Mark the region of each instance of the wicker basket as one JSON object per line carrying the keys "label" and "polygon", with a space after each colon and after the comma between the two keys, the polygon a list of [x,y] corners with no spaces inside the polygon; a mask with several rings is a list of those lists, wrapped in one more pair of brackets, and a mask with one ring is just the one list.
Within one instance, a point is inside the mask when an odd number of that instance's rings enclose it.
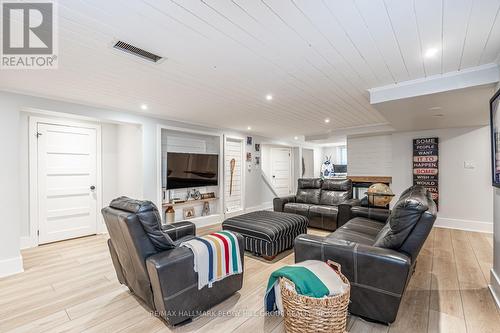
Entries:
{"label": "wicker basket", "polygon": [[281,278],[280,283],[280,287],[284,312],[285,329],[287,333],[304,333],[308,332],[321,333],[346,333],[347,315],[350,293],[350,284],[346,277],[342,274],[340,265],[328,260],[328,264],[334,268],[339,274],[341,278],[348,286],[347,291],[343,294],[330,297],[316,298],[300,295],[295,290],[295,285],[289,280],[285,278]]}

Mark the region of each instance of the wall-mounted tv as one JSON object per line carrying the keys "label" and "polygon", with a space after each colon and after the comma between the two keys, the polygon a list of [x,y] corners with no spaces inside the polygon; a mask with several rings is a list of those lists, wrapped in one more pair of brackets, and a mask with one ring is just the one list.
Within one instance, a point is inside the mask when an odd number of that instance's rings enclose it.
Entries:
{"label": "wall-mounted tv", "polygon": [[490,100],[490,117],[491,139],[491,144],[492,154],[491,158],[492,162],[492,185],[496,187],[500,187],[500,89],[495,94]]}
{"label": "wall-mounted tv", "polygon": [[167,189],[174,189],[198,187],[211,186],[218,186],[218,155],[214,154],[179,153],[178,153],[167,152]]}

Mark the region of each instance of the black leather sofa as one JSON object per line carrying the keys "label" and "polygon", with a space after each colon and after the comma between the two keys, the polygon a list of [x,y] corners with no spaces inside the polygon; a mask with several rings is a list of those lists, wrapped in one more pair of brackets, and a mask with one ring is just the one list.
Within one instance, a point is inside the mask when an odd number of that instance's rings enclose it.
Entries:
{"label": "black leather sofa", "polygon": [[299,235],[295,240],[295,261],[299,262],[312,259],[325,261],[332,260],[340,264],[344,275],[351,281],[351,302],[348,310],[353,314],[384,323],[391,323],[395,321],[401,300],[414,269],[418,255],[433,226],[437,213],[436,206],[429,193],[422,186],[414,186],[403,192],[391,211],[383,209],[372,209],[357,207],[352,210],[351,219],[336,231],[325,237],[310,235]]}
{"label": "black leather sofa", "polygon": [[[196,232],[194,223],[188,222],[180,222],[169,225],[166,229],[161,229],[160,216],[156,206],[149,201],[140,201],[121,197],[112,201],[102,212],[110,237],[108,245],[119,282],[125,285],[154,312],[172,325],[176,325],[186,321],[226,299],[242,287],[243,274],[234,275],[214,283],[212,288],[205,287],[198,291],[198,276],[194,269],[194,260],[192,251],[185,247],[178,247],[182,241],[192,238]],[[244,259],[244,247],[242,235],[237,235],[242,263]]]}
{"label": "black leather sofa", "polygon": [[273,200],[274,211],[292,213],[302,215],[308,217],[310,227],[314,227],[331,231],[335,230],[346,222],[350,215],[350,207],[359,204],[358,200],[352,198],[353,194],[352,187],[352,181],[348,179],[329,179],[323,180],[320,178],[303,178],[298,180],[298,189],[296,195],[277,198]]}

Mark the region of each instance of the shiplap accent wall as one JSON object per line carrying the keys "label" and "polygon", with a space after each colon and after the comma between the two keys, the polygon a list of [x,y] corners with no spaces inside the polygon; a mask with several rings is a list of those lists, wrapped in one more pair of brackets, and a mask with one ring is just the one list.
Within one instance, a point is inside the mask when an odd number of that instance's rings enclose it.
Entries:
{"label": "shiplap accent wall", "polygon": [[[239,139],[227,138],[225,146],[225,160],[224,167],[225,187],[224,191],[225,197],[225,208],[227,213],[243,210],[243,173],[243,158],[242,158],[244,147],[244,141]],[[231,177],[230,166],[230,161],[234,158],[236,162],[233,175],[232,192],[230,196]]]}
{"label": "shiplap accent wall", "polygon": [[167,152],[190,153],[207,153],[207,145],[206,140],[185,137],[167,136],[166,144]]}
{"label": "shiplap accent wall", "polygon": [[376,136],[364,137],[347,138],[348,175],[352,176],[392,176],[392,139],[391,135],[380,135]]}

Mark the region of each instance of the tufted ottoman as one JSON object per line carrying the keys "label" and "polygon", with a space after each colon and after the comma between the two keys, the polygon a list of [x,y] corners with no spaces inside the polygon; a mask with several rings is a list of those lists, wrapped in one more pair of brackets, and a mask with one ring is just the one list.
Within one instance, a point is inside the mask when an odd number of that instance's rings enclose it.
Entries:
{"label": "tufted ottoman", "polygon": [[285,250],[293,247],[295,239],[299,234],[307,234],[308,218],[301,215],[270,211],[256,211],[227,219],[222,224],[223,230],[233,231],[241,234],[244,238],[245,250],[261,256],[268,260],[272,260],[276,255]]}

